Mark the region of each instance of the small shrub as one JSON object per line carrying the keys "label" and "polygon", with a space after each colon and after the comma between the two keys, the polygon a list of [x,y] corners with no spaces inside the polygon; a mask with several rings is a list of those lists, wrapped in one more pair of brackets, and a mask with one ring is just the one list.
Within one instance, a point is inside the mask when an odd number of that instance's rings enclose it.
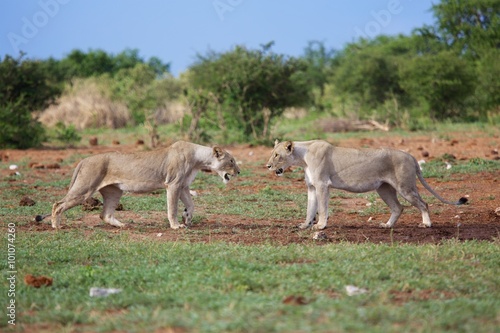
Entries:
{"label": "small shrub", "polygon": [[0,147],[11,148],[27,149],[27,148],[40,146],[45,138],[45,132],[43,127],[37,120],[33,119],[29,110],[23,104],[22,100],[18,100],[17,102],[4,105],[0,105]]}
{"label": "small shrub", "polygon": [[75,126],[71,124],[67,126],[63,123],[59,121],[56,125],[56,138],[57,140],[69,145],[72,145],[76,143],[81,140],[81,136],[77,133]]}

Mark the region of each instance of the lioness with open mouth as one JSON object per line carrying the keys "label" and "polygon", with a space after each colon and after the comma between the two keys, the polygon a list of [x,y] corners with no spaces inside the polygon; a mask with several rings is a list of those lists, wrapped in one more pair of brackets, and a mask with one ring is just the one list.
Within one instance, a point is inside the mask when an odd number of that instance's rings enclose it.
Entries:
{"label": "lioness with open mouth", "polygon": [[[189,187],[200,169],[210,169],[216,172],[226,184],[231,177],[239,174],[240,170],[233,157],[226,151],[219,147],[212,148],[188,142],[179,141],[166,148],[145,152],[127,153],[110,152],[87,157],[78,164],[73,175],[68,192],[64,198],[53,205],[52,212],[52,228],[60,228],[61,214],[67,210],[82,203],[98,190],[103,196],[103,210],[100,216],[102,220],[114,226],[120,227],[124,225],[113,216],[123,192],[142,193],[148,192],[166,187],[168,218],[171,228],[176,229],[185,227],[191,224],[194,208],[194,204],[189,191]],[[184,203],[185,209],[183,213],[183,225],[177,221],[178,203],[179,199]],[[37,216],[38,221],[43,220],[42,216]]]}
{"label": "lioness with open mouth", "polygon": [[415,158],[409,154],[399,150],[389,149],[358,149],[335,147],[325,141],[318,140],[301,142],[286,141],[281,143],[277,140],[267,165],[268,169],[281,176],[286,169],[291,166],[300,166],[304,168],[308,194],[306,221],[298,226],[303,229],[313,226],[318,212],[318,220],[315,229],[324,229],[327,223],[328,215],[329,187],[357,193],[361,193],[375,190],[389,207],[391,212],[388,222],[380,225],[388,228],[392,228],[404,210],[397,197],[398,193],[422,212],[423,226],[431,227],[428,206],[419,195],[416,185],[417,177],[426,189],[442,202],[447,204],[458,205],[466,203],[468,199],[462,198],[457,202],[449,202],[438,195],[426,182],[423,177],[419,166]]}

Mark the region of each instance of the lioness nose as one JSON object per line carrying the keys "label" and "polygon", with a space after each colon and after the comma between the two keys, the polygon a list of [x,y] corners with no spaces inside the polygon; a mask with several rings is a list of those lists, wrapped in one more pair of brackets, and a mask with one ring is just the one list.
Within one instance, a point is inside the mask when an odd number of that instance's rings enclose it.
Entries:
{"label": "lioness nose", "polygon": [[268,164],[266,165],[269,170],[271,167],[271,166],[272,165]]}

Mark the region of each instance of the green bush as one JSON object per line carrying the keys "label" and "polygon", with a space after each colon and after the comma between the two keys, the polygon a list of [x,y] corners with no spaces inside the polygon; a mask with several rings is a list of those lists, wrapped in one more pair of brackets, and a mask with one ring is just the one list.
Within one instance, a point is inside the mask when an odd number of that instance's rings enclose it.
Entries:
{"label": "green bush", "polygon": [[45,130],[39,122],[32,118],[31,113],[21,98],[14,103],[0,104],[0,147],[9,148],[27,149],[27,148],[40,146],[45,138]]}
{"label": "green bush", "polygon": [[40,110],[48,106],[52,101],[60,92],[60,86],[51,83],[49,79],[50,75],[43,63],[36,61],[22,60],[23,54],[17,59],[7,56],[0,63],[0,114],[0,147],[20,148],[24,149],[40,145],[46,135],[41,125],[31,114],[34,111]]}
{"label": "green bush", "polygon": [[72,145],[76,143],[81,140],[81,136],[78,133],[74,125],[71,124],[67,126],[64,123],[60,122],[56,124],[56,139],[66,144]]}

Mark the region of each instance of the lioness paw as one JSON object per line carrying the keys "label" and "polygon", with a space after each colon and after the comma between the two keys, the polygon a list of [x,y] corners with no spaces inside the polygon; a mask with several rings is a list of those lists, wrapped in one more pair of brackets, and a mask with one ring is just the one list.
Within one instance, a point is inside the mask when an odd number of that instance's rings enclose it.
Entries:
{"label": "lioness paw", "polygon": [[312,223],[308,222],[304,222],[306,223],[299,224],[297,227],[300,229],[306,229],[310,227],[311,227]]}
{"label": "lioness paw", "polygon": [[326,228],[326,224],[324,225],[318,224],[314,224],[316,225],[313,225],[312,229],[317,230],[322,230]]}
{"label": "lioness paw", "polygon": [[184,229],[188,227],[184,224],[178,224],[176,225],[171,225],[171,228],[174,229]]}

